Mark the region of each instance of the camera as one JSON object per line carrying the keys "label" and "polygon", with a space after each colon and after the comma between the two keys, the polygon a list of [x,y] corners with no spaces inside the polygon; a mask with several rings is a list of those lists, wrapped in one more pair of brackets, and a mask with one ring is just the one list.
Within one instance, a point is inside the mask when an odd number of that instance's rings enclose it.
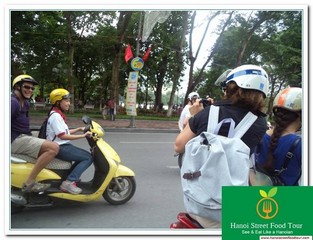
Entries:
{"label": "camera", "polygon": [[209,100],[205,99],[202,99],[198,102],[202,103],[204,108],[212,104],[213,103]]}

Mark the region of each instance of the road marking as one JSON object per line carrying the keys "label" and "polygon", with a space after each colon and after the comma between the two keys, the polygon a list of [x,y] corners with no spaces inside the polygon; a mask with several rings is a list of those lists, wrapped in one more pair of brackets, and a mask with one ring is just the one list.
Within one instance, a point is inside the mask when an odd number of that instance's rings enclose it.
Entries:
{"label": "road marking", "polygon": [[167,168],[174,169],[178,169],[180,167],[178,166],[167,166]]}

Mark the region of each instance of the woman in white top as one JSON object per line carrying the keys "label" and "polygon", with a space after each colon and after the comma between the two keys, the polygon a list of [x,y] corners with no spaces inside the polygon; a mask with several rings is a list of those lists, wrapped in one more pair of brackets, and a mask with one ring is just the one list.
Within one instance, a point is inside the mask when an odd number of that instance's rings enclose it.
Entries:
{"label": "woman in white top", "polygon": [[178,124],[180,130],[181,132],[186,125],[191,115],[189,109],[193,104],[196,100],[200,98],[199,94],[196,92],[191,92],[188,96],[188,102],[185,107],[184,107],[182,111],[179,119]]}
{"label": "woman in white top", "polygon": [[64,112],[69,110],[71,94],[67,90],[60,88],[53,90],[50,94],[50,100],[53,106],[49,114],[50,116],[48,120],[47,129],[47,139],[56,142],[59,146],[60,150],[56,157],[62,160],[74,162],[71,173],[70,173],[65,181],[64,180],[60,186],[60,189],[65,192],[68,192],[74,194],[79,194],[83,191],[77,185],[83,172],[92,164],[93,160],[91,154],[87,151],[83,149],[76,147],[69,141],[92,136],[91,135],[92,133],[88,131],[87,133],[72,135],[78,132],[84,130],[84,127],[80,127],[75,129],[70,130],[66,122],[66,117]]}

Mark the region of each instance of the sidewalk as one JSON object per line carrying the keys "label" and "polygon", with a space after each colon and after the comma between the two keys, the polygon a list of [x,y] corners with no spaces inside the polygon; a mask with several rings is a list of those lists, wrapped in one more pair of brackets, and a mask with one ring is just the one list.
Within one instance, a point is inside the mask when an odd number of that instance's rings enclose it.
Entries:
{"label": "sidewalk", "polygon": [[[137,132],[166,132],[179,133],[177,121],[145,120],[137,120],[135,119],[134,123],[134,127],[130,127],[130,119],[117,119],[114,121],[106,120],[96,118],[98,119],[94,119],[97,123],[101,125],[105,131],[114,131]],[[42,116],[30,116],[30,123],[31,129],[39,129],[44,119]],[[67,117],[67,123],[70,128],[82,127],[84,124],[81,119],[72,117]]]}

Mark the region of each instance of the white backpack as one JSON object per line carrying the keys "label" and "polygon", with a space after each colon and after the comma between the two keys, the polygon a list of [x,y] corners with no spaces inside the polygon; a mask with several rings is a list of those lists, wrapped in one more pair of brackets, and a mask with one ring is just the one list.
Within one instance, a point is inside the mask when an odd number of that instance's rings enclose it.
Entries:
{"label": "white backpack", "polygon": [[[235,128],[235,123],[233,119],[229,118],[225,119],[218,123],[219,107],[211,105],[209,115],[207,132],[203,132],[198,136],[192,139],[186,144],[183,162],[181,169],[181,180],[184,197],[184,203],[187,212],[220,222],[221,220],[222,196],[222,186],[249,186],[249,181],[250,153],[250,148],[240,139],[257,119],[257,116],[249,112],[247,114]],[[230,123],[228,137],[217,135],[223,123]]]}

